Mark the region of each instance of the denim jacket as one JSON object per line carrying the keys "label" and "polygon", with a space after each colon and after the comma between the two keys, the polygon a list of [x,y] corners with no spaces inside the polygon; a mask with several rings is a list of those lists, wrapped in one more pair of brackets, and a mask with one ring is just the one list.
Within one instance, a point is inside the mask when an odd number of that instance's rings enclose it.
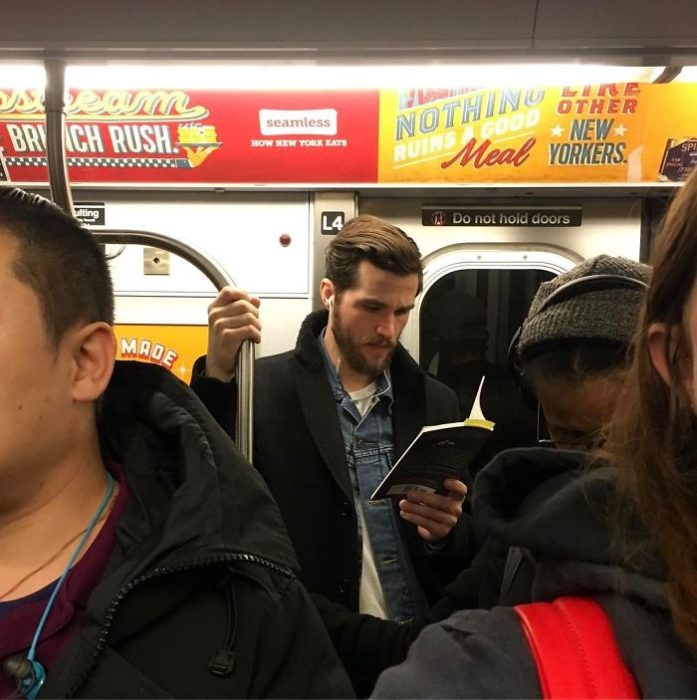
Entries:
{"label": "denim jacket", "polygon": [[[393,396],[389,368],[378,378],[372,405],[362,417],[349,394],[344,388],[327,353],[322,333],[319,339],[332,392],[335,397],[354,494],[354,504],[362,509],[390,619],[400,622],[409,620],[423,613],[426,607],[426,601],[420,589],[407,548],[399,533],[396,510],[390,499],[371,501],[370,496],[393,466],[394,456],[392,417]],[[366,534],[362,532],[359,517],[359,543]],[[362,546],[357,550],[362,557]]]}

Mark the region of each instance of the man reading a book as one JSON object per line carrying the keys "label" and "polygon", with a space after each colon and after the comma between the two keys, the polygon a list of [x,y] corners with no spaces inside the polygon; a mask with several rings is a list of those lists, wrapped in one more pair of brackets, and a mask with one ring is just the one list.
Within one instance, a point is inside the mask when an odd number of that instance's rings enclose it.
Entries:
{"label": "man reading a book", "polygon": [[[460,418],[455,393],[422,371],[398,341],[422,285],[422,263],[417,246],[403,231],[376,217],[363,215],[350,220],[329,245],[320,293],[325,309],[311,313],[303,322],[294,351],[258,360],[255,371],[254,464],[264,476],[281,509],[302,566],[304,580],[309,589],[351,609],[403,622],[421,614],[440,592],[439,576],[450,566],[457,538],[452,533],[461,515],[466,488],[461,480],[449,479],[443,484],[447,495],[412,493],[398,502],[390,500],[370,501],[370,495],[424,425],[454,422]],[[259,301],[241,290],[225,289],[209,309],[209,354],[197,362],[192,385],[225,427],[233,424],[234,393],[230,390],[237,351],[245,338],[260,339]]]}

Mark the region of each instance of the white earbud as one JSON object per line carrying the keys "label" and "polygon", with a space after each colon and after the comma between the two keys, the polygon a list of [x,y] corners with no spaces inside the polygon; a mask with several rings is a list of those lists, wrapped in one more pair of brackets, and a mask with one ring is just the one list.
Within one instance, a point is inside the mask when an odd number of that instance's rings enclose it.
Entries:
{"label": "white earbud", "polygon": [[331,295],[327,300],[326,305],[327,309],[330,311],[334,310],[333,309],[334,303],[334,295]]}

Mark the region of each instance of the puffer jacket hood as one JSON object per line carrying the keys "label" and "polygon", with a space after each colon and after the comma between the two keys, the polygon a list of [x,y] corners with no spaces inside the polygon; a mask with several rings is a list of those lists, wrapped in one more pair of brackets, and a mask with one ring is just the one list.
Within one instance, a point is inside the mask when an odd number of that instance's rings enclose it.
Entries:
{"label": "puffer jacket hood", "polygon": [[[119,362],[99,409],[98,425],[105,464],[112,464],[128,485],[128,499],[116,527],[116,541],[101,579],[93,589],[75,634],[57,665],[50,669],[41,697],[323,697],[346,696],[351,690],[311,601],[295,575],[298,566],[279,511],[266,486],[192,392],[169,372],[153,365]],[[314,668],[311,675],[304,672],[306,662]]]}
{"label": "puffer jacket hood", "polygon": [[[676,636],[666,598],[664,568],[652,549],[645,527],[627,514],[616,511],[616,474],[609,468],[589,463],[587,454],[534,448],[503,452],[481,471],[474,486],[473,510],[480,531],[524,551],[520,571],[523,584],[493,610],[461,610],[447,619],[426,628],[414,643],[404,664],[384,672],[378,682],[373,697],[397,698],[434,697],[482,698],[487,697],[543,697],[536,666],[517,615],[510,605],[551,601],[561,596],[590,596],[598,602],[608,617],[623,662],[636,681],[640,698],[697,697],[697,661],[694,653]],[[622,538],[611,534],[620,530],[614,525],[620,525]]]}
{"label": "puffer jacket hood", "polygon": [[[479,476],[474,490],[473,509],[478,530],[499,538],[511,546],[523,548],[531,553],[538,565],[533,591],[545,597],[552,593],[548,588],[558,586],[569,595],[569,584],[580,593],[616,591],[636,595],[655,606],[666,607],[664,592],[665,568],[653,551],[645,529],[627,508],[617,508],[615,471],[582,452],[534,448],[510,450],[502,453],[485,468]],[[620,539],[612,535],[620,525],[624,534]],[[550,567],[554,569],[554,577],[549,576]]]}
{"label": "puffer jacket hood", "polygon": [[122,541],[129,541],[135,546],[159,533],[159,541],[140,565],[144,570],[155,563],[170,564],[170,554],[180,560],[189,554],[197,557],[241,553],[262,558],[297,573],[299,567],[277,506],[257,471],[249,465],[193,393],[169,372],[156,366],[133,362],[118,362],[101,406],[99,422],[103,448],[107,457],[123,465],[128,479],[131,496],[123,522]]}

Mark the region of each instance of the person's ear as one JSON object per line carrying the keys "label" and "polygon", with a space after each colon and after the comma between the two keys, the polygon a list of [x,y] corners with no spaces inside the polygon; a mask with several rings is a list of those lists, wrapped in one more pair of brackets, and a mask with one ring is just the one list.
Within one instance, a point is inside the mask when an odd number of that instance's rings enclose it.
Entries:
{"label": "person's ear", "polygon": [[103,394],[110,380],[114,367],[116,351],[116,341],[113,329],[110,325],[104,322],[94,322],[74,330],[71,344],[73,367],[72,387],[73,391],[73,399],[78,402],[93,402]]}
{"label": "person's ear", "polygon": [[[650,325],[647,332],[647,344],[650,357],[654,367],[667,386],[671,388],[671,377],[668,359],[673,353],[675,344],[678,342],[678,334],[681,330],[676,326],[669,327],[667,323],[657,322]],[[690,373],[689,370],[686,374],[685,379],[689,379]]]}
{"label": "person's ear", "polygon": [[335,293],[334,290],[334,285],[332,281],[327,278],[323,278],[320,283],[320,296],[322,303],[327,309],[331,310]]}

